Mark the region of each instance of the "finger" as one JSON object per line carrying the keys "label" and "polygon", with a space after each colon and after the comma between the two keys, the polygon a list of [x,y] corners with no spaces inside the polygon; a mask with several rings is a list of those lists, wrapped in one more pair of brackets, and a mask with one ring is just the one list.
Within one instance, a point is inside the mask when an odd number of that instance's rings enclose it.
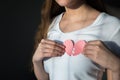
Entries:
{"label": "finger", "polygon": [[93,55],[89,54],[85,54],[85,56],[91,59],[93,58]]}
{"label": "finger", "polygon": [[88,44],[94,44],[98,45],[102,44],[102,41],[98,40],[94,40],[92,41],[88,41]]}
{"label": "finger", "polygon": [[57,55],[58,54],[54,54],[48,53],[47,52],[42,55],[45,57],[56,57]]}
{"label": "finger", "polygon": [[97,58],[97,56],[92,54],[83,54],[90,59],[95,62]]}
{"label": "finger", "polygon": [[60,51],[55,49],[45,48],[43,48],[42,51],[42,53],[47,53],[54,54],[63,55],[64,53],[64,51]]}
{"label": "finger", "polygon": [[50,53],[63,54],[65,52],[63,51],[64,52],[54,49],[46,48],[42,51],[45,52]]}
{"label": "finger", "polygon": [[44,43],[43,45],[42,43],[42,47],[45,49],[49,49],[49,51],[56,51],[62,53],[66,52],[64,51],[66,50],[58,46],[49,44]]}
{"label": "finger", "polygon": [[60,52],[64,51],[64,49],[56,45],[47,44],[44,46],[45,48],[54,49]]}
{"label": "finger", "polygon": [[88,50],[84,50],[83,53],[85,55],[89,55],[89,54],[93,55],[97,52],[94,50],[86,49]]}
{"label": "finger", "polygon": [[87,56],[88,55],[90,55],[94,57],[97,57],[99,52],[97,51],[99,50],[89,49],[85,49],[83,53],[83,54]]}
{"label": "finger", "polygon": [[65,47],[62,45],[56,42],[49,40],[42,40],[43,47],[53,49],[55,49],[60,52],[64,52],[65,51]]}
{"label": "finger", "polygon": [[58,46],[62,48],[65,48],[65,46],[57,42],[53,41],[54,40],[43,39],[42,42],[49,44]]}
{"label": "finger", "polygon": [[93,44],[86,44],[84,48],[85,49],[92,49],[90,50],[95,49],[97,48],[97,45]]}
{"label": "finger", "polygon": [[61,56],[63,55],[58,52],[54,53],[46,52],[44,52],[43,56],[44,54],[44,57],[54,57]]}

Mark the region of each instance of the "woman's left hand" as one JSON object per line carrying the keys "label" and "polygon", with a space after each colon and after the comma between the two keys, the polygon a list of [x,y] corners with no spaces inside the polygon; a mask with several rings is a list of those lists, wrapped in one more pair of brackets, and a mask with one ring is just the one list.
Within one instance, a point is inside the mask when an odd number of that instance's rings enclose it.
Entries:
{"label": "woman's left hand", "polygon": [[[114,55],[112,53],[103,43],[103,42],[99,40],[94,40],[96,41],[90,41],[85,45],[84,50],[85,51],[83,51],[85,56],[91,59],[91,60],[105,68],[113,70],[116,70],[116,67],[115,65],[118,64],[116,62],[116,58],[118,58]],[[113,64],[115,67],[112,66]],[[116,64],[114,64],[115,62]]]}

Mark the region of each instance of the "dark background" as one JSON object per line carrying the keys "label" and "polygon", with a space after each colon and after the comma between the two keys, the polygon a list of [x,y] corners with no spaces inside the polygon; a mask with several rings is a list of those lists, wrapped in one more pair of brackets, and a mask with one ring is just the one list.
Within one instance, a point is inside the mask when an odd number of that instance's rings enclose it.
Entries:
{"label": "dark background", "polygon": [[34,35],[38,25],[40,21],[40,11],[41,5],[43,1],[44,0],[2,0],[4,1],[0,1],[0,30],[1,34],[0,39],[1,46],[0,59],[0,80],[33,80],[35,79],[33,74],[31,71],[31,62],[33,47],[34,39]]}
{"label": "dark background", "polygon": [[[4,0],[0,1],[0,41],[1,39],[0,44],[1,48],[0,49],[0,80],[36,80],[34,75],[31,71],[31,61],[33,48],[34,40],[34,35],[38,25],[40,21],[40,13],[41,5],[44,0]],[[119,0],[106,0],[105,2],[109,4],[107,7],[110,14],[114,15],[120,18],[120,5]]]}

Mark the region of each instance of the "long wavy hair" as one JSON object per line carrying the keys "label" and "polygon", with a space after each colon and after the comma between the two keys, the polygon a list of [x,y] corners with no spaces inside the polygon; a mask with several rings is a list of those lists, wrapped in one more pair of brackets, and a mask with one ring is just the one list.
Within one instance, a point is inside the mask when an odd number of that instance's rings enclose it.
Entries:
{"label": "long wavy hair", "polygon": [[[60,13],[65,12],[65,8],[58,5],[55,1],[56,0],[45,0],[42,7],[41,12],[41,21],[36,33],[35,38],[35,49],[36,49],[38,45],[41,40],[41,39],[46,38],[47,38],[47,34],[49,26],[54,18],[55,17],[60,14]],[[106,10],[103,0],[86,0],[86,2],[88,5],[101,12],[106,12]]]}

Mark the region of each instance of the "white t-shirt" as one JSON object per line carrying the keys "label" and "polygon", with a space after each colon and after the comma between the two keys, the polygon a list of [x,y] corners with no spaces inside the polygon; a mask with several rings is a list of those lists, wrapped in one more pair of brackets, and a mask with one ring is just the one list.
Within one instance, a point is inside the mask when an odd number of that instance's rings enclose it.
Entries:
{"label": "white t-shirt", "polygon": [[[59,23],[62,17],[63,13],[57,16],[53,21],[50,26],[50,28],[48,34],[48,39],[54,40],[60,43],[62,43],[67,40],[72,40],[75,42],[77,42],[79,40],[83,40],[87,41],[94,40],[102,40],[109,48],[113,50],[115,54],[120,55],[120,20],[103,12],[102,12],[93,23],[85,28],[71,32],[65,33],[60,30]],[[63,56],[59,57],[54,57],[44,60],[44,65],[45,71],[49,74],[50,80],[100,80],[101,78],[100,74],[101,76],[102,67],[99,65],[95,63],[88,58],[86,57],[82,54],[80,54],[76,56],[69,56],[66,52]]]}

